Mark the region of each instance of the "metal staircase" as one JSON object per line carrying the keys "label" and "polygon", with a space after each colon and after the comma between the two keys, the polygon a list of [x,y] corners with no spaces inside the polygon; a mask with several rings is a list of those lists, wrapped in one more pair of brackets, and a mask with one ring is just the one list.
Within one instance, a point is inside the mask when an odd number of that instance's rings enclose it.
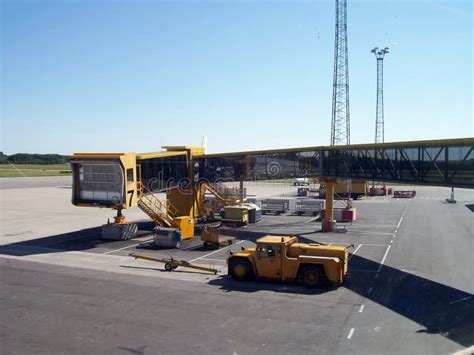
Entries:
{"label": "metal staircase", "polygon": [[206,190],[210,193],[215,196],[215,197],[219,202],[217,208],[221,208],[230,205],[234,205],[238,202],[240,198],[238,189],[234,188],[230,188],[221,183],[217,183],[211,184],[205,184]]}
{"label": "metal staircase", "polygon": [[148,190],[140,183],[138,187],[139,193],[139,199],[137,203],[138,207],[146,214],[156,223],[159,225],[167,227],[172,227],[173,217],[177,215],[177,211],[178,212],[174,206],[172,206],[168,200],[162,201],[157,197],[152,192]]}

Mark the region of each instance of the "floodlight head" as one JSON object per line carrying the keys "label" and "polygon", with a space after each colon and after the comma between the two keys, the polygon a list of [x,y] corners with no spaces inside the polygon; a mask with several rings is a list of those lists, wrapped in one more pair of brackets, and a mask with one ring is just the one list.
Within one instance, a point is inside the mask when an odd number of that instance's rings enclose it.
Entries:
{"label": "floodlight head", "polygon": [[372,51],[370,52],[375,54],[377,52],[378,48],[379,47],[375,47],[371,50]]}

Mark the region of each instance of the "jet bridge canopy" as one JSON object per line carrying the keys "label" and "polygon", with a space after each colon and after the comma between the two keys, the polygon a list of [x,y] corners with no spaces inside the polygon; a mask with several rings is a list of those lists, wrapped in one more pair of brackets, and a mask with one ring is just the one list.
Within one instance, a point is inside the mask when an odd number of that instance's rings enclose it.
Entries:
{"label": "jet bridge canopy", "polygon": [[310,177],[360,179],[413,184],[474,188],[474,138],[457,139],[356,145],[311,147],[204,155],[195,158],[195,166],[200,180],[212,182],[220,181],[263,180]]}

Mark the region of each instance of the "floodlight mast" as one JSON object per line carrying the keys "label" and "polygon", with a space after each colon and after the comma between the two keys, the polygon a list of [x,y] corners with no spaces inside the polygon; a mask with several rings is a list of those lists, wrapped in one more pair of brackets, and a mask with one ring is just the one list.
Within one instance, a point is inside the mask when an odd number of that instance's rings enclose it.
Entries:
{"label": "floodlight mast", "polygon": [[334,58],[333,96],[332,107],[331,134],[330,145],[346,144],[350,144],[350,121],[349,98],[349,84],[348,61],[347,17],[347,0],[336,0],[336,22],[335,35]]}
{"label": "floodlight mast", "polygon": [[386,54],[389,53],[389,48],[387,47],[380,49],[378,47],[374,47],[371,51],[375,56],[377,60],[377,90],[376,113],[375,138],[375,143],[384,143],[384,114],[383,91],[383,60]]}

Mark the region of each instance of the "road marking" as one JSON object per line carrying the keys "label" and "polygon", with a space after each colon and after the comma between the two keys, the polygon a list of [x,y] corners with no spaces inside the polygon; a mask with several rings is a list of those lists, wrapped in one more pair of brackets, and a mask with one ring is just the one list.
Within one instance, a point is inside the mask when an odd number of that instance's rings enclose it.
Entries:
{"label": "road marking", "polygon": [[363,235],[382,235],[380,236],[387,235],[392,235],[392,233],[382,232],[375,232],[367,231],[361,230],[363,231],[350,230],[350,233],[354,234]]}
{"label": "road marking", "polygon": [[398,229],[399,228],[401,223],[403,219],[404,213],[403,213],[397,225],[397,231]]}
{"label": "road marking", "polygon": [[362,313],[365,307],[365,305],[361,305],[359,309],[359,313]]}
{"label": "road marking", "polygon": [[[190,263],[194,262],[203,258],[207,258],[207,257],[216,253],[220,251],[223,251],[233,246],[235,246],[233,245],[220,249],[214,251],[209,253],[202,256],[189,261]],[[245,242],[247,240],[242,240],[234,244],[237,245]]]}
{"label": "road marking", "polygon": [[368,291],[368,295],[369,294],[372,292],[373,288],[374,287],[370,287]]}
{"label": "road marking", "polygon": [[396,224],[389,224],[391,225],[385,224],[373,224],[367,223],[369,224],[364,224],[363,226],[359,225],[353,225],[352,228],[357,229],[359,227],[365,227],[365,226],[374,228],[378,227],[383,228],[392,228],[396,226]]}
{"label": "road marking", "polygon": [[389,242],[392,244],[393,243],[393,239]]}
{"label": "road marking", "polygon": [[449,303],[450,305],[453,304],[467,300],[473,297],[471,296],[469,296]]}
{"label": "road marking", "polygon": [[123,250],[137,246],[143,243],[137,243],[135,244],[124,247],[114,250],[103,253],[103,255],[105,255],[109,254]]}
{"label": "road marking", "polygon": [[385,261],[389,251],[391,247],[390,244],[387,248],[387,249],[381,262],[377,271],[377,272],[381,272],[380,271]]}
{"label": "road marking", "polygon": [[[378,244],[366,243],[362,243],[358,245],[365,246],[373,246],[382,247],[386,247],[389,245],[387,244]],[[343,245],[350,246],[353,244],[349,243],[337,242],[332,242],[329,244],[338,245]]]}
{"label": "road marking", "polygon": [[347,337],[347,339],[351,339],[353,335],[355,328],[351,328]]}
{"label": "road marking", "polygon": [[351,259],[353,255],[355,255],[358,250],[360,249],[361,245],[360,243],[356,249],[355,249],[353,253],[352,252],[349,258],[349,261]]}
{"label": "road marking", "polygon": [[206,258],[202,258],[202,260],[214,261],[219,262],[226,262],[226,260],[224,259],[220,259]]}
{"label": "road marking", "polygon": [[377,279],[379,277],[379,273],[378,270],[374,277],[374,279]]}

